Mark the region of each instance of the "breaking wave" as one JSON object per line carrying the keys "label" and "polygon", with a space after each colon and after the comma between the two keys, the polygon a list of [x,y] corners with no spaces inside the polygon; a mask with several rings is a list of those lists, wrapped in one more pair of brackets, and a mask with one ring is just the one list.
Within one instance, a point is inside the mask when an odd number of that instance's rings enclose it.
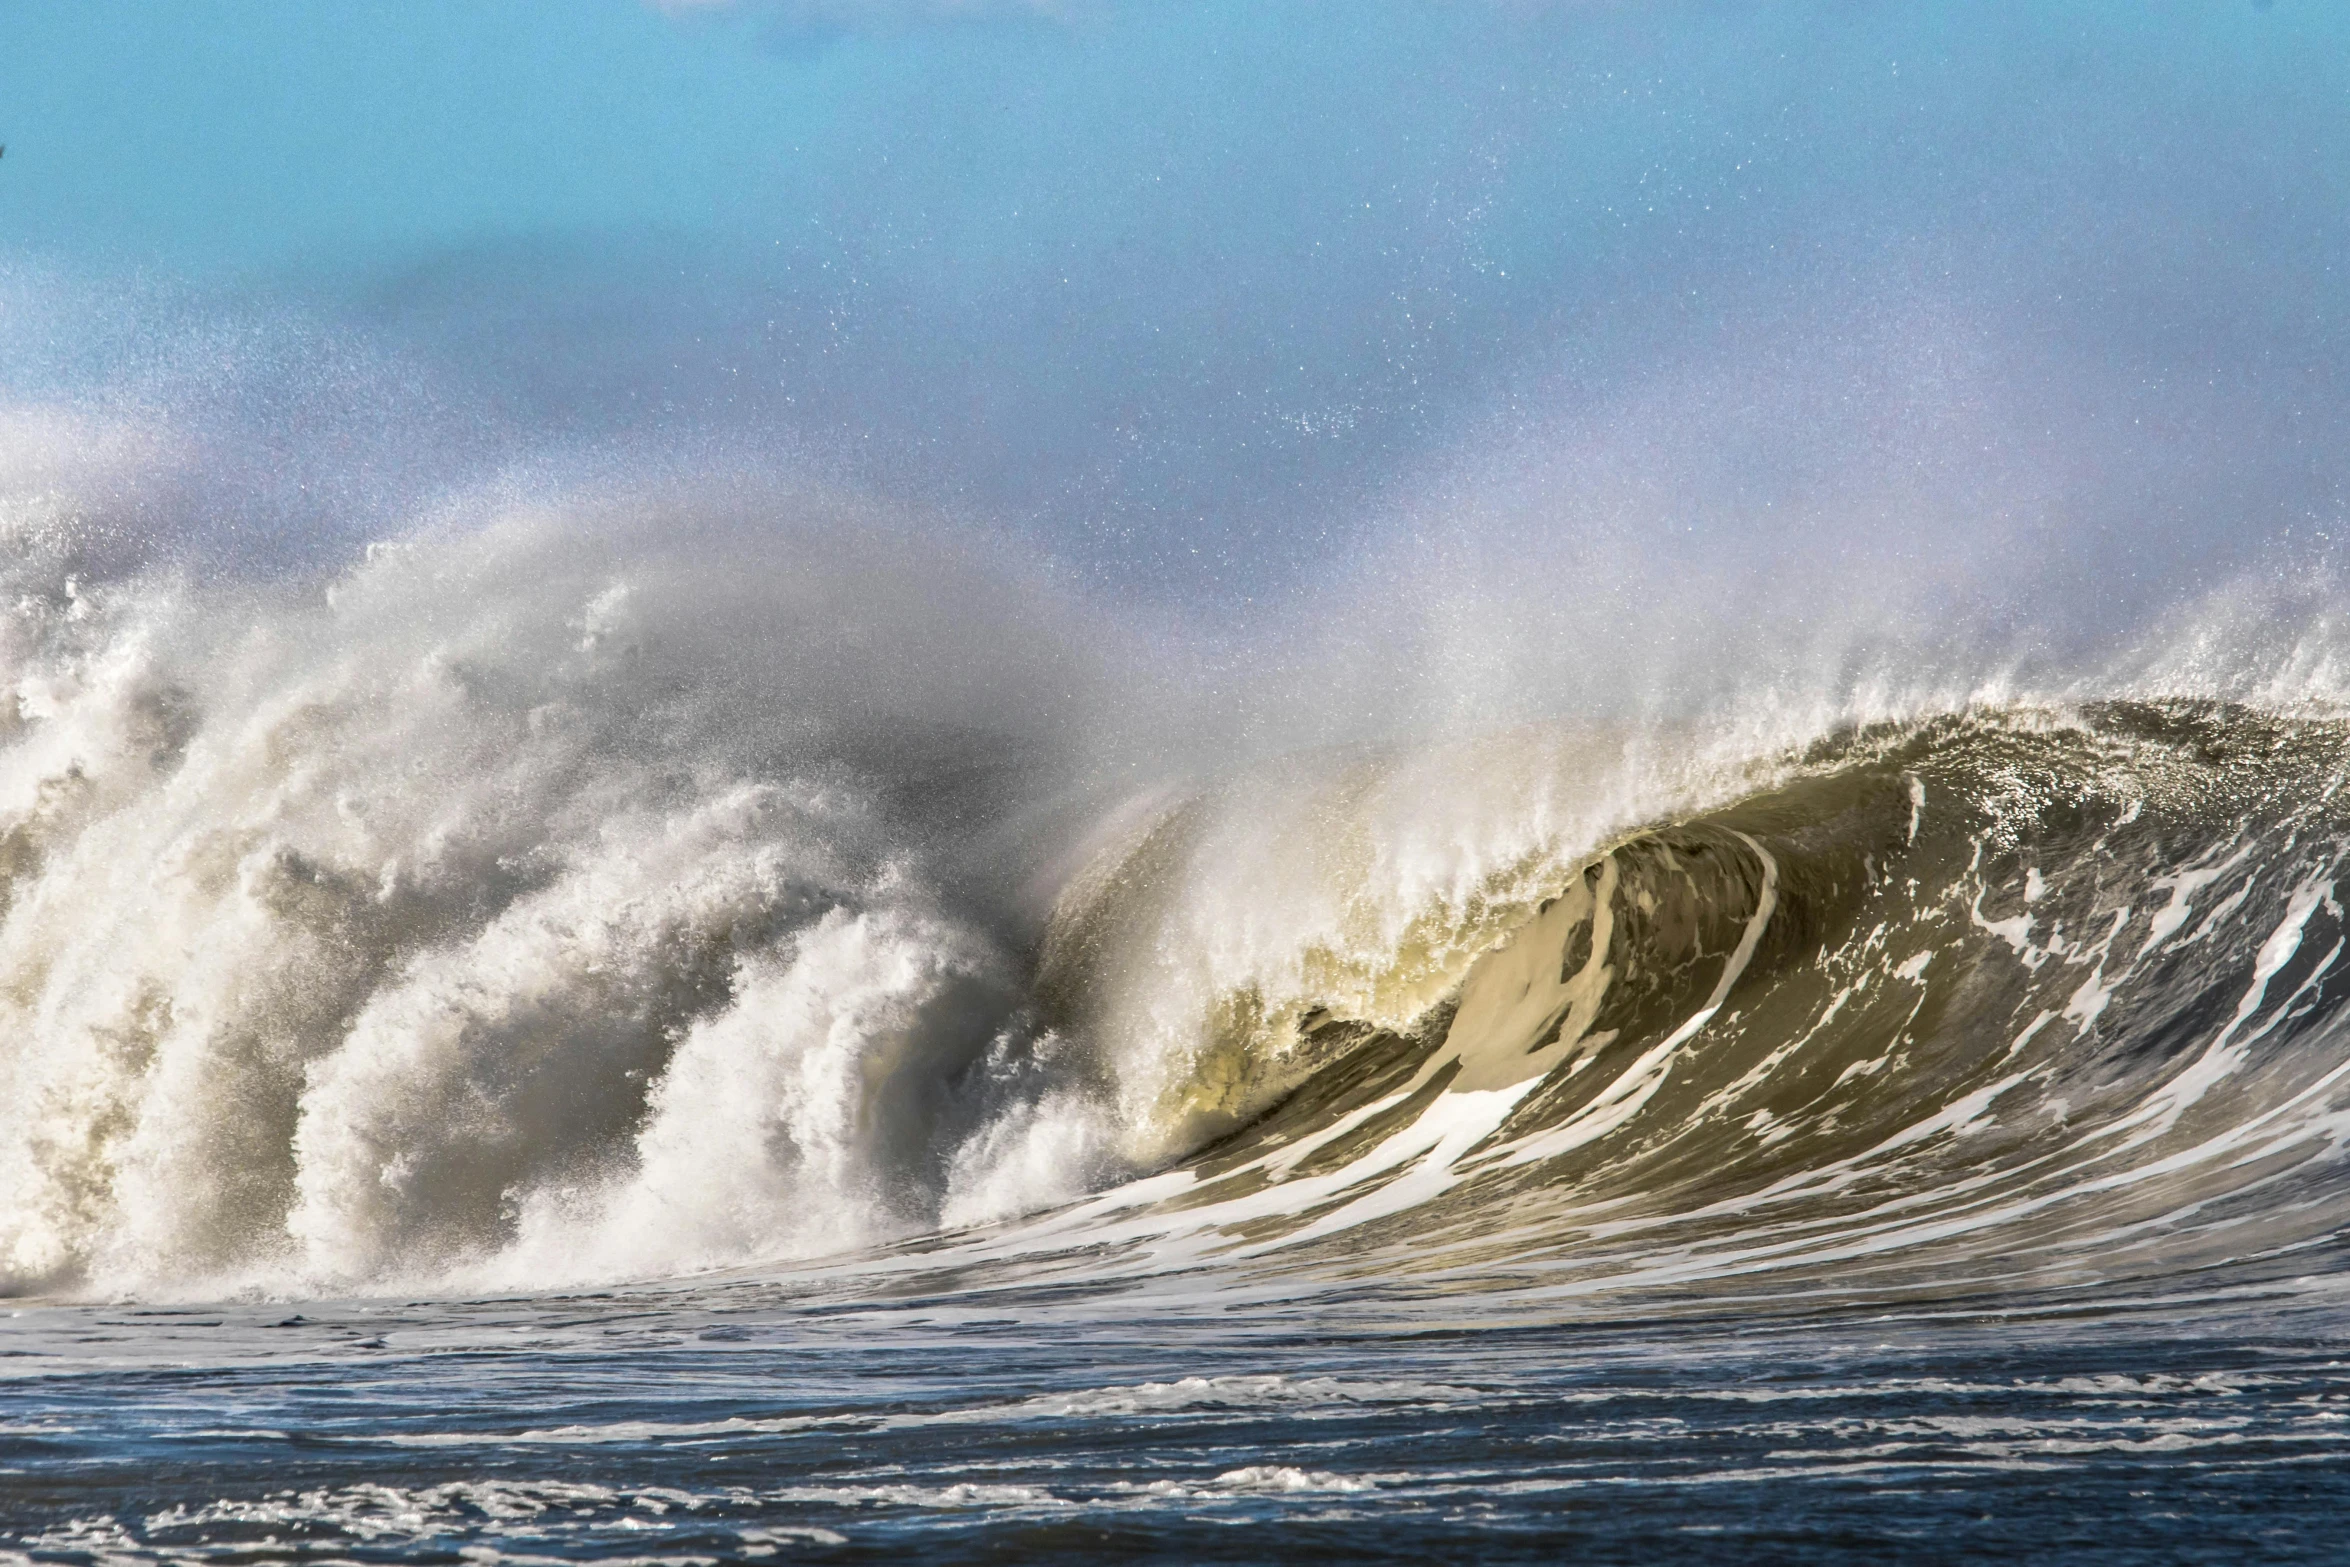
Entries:
{"label": "breaking wave", "polygon": [[566,1247],[581,1224],[610,1239],[570,1262],[635,1272],[828,1247],[935,1221],[939,1202],[1002,1185],[1001,1160],[1034,1166],[1020,1201],[1074,1180],[1088,1147],[1004,1140],[1005,1106],[1031,1103],[1056,1041],[1023,1021],[1016,926],[988,863],[1050,764],[1051,727],[1087,682],[1031,601],[933,543],[910,556],[881,524],[806,502],[801,534],[752,558],[698,511],[647,503],[604,519],[513,510],[483,528],[382,546],[330,582],[209,587],[64,510],[24,507],[7,537],[0,782],[0,1271],[8,1290],[428,1279],[531,1238]]}
{"label": "breaking wave", "polygon": [[1617,1291],[1698,1300],[1784,1291],[1858,1297],[2323,1270],[2345,1177],[2350,1061],[2340,1004],[2350,992],[2350,825],[2338,800],[2350,734],[2339,720],[2173,701],[1983,710],[1846,731],[1780,760],[1785,776],[1730,803],[1637,829],[1561,876],[1540,872],[1490,888],[1488,922],[1506,933],[1464,964],[1436,964],[1427,1009],[1401,1023],[1359,1007],[1314,1005],[1251,1029],[1250,1061],[1286,1067],[1225,1137],[1168,1176],[1079,1210],[1081,1226],[1154,1259],[1216,1257],[1255,1273],[1562,1297]]}
{"label": "breaking wave", "polygon": [[2022,1287],[2313,1263],[2343,1183],[2346,727],[2323,711],[2200,700],[1990,701],[1899,717],[1754,725],[1526,723],[1461,737],[1265,750],[1180,768],[1136,738],[1180,725],[1179,701],[1079,607],[966,547],[833,498],[645,494],[588,511],[517,505],[380,546],[331,578],[233,582],[175,567],[132,532],[20,496],[10,513],[0,665],[0,994],[0,1288],[12,1293],[454,1290],[646,1277],[857,1256],[855,1267],[975,1267],[994,1279],[1109,1278],[1204,1267],[1271,1287],[1673,1293]]}

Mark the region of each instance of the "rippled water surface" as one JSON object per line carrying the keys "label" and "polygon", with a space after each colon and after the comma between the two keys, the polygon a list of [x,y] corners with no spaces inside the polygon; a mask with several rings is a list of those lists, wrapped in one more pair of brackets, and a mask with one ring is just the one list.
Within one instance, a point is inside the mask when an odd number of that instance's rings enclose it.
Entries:
{"label": "rippled water surface", "polygon": [[1481,1559],[2252,1561],[2337,1559],[2350,1478],[2350,1317],[2305,1279],[2236,1303],[2142,1302],[2120,1311],[2046,1299],[1940,1320],[1930,1313],[1529,1327],[1426,1315],[1321,1328],[1283,1312],[1128,1316],[1104,1300],[909,1301],[890,1311],[781,1300],[767,1287],[439,1307],[385,1303],[284,1312],[37,1308],[11,1318],[0,1459],[10,1561],[510,1560]]}

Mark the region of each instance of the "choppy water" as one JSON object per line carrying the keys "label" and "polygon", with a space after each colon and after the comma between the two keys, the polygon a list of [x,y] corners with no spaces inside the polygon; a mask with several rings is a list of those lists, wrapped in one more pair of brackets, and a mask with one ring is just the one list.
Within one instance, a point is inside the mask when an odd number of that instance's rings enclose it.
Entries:
{"label": "choppy water", "polygon": [[626,1297],[523,1298],[458,1308],[382,1303],[276,1312],[53,1309],[15,1318],[4,1454],[13,1560],[469,1560],[1558,1559],[2190,1561],[2336,1560],[2350,1473],[2350,1371],[2333,1302],[2288,1289],[2256,1310],[2018,1300],[1977,1312],[1762,1314],[1741,1322],[1503,1325],[1128,1313],[1066,1296],[907,1300],[888,1310],[796,1303],[769,1285]]}

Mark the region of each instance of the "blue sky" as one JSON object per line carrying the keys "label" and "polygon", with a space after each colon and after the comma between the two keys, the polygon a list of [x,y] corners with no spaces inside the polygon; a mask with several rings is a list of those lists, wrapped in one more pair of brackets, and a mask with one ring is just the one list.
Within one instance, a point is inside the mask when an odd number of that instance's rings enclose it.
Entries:
{"label": "blue sky", "polygon": [[[2274,527],[2339,498],[2325,445],[2349,390],[2339,255],[2350,253],[2350,23],[2323,4],[1564,4],[1487,0],[1021,6],[741,4],[663,10],[626,0],[227,0],[197,8],[89,0],[9,0],[0,10],[0,259],[92,288],[172,293],[176,312],[254,311],[365,339],[446,407],[488,410],[482,461],[543,443],[692,438],[821,454],[861,482],[1036,529],[1075,557],[1207,586],[1313,569],[1347,530],[1465,450],[1524,441],[1656,394],[1658,377],[1885,383],[1853,356],[1972,355],[2008,426],[2131,406],[2081,433],[2114,472],[2171,461],[2177,430],[2205,431],[2212,502]],[[1712,454],[1692,479],[1669,452],[1642,458],[1717,512],[1834,487],[1839,433],[1814,430],[1840,393],[1823,384],[1794,399],[1814,414],[1678,411],[1659,428]],[[2174,433],[2140,450],[2124,430],[2151,417]]]}
{"label": "blue sky", "polygon": [[746,46],[724,27],[682,26],[630,0],[518,3],[514,0],[358,0],[330,5],[229,0],[202,6],[12,3],[0,87],[14,160],[4,198],[11,240],[99,263],[211,273],[378,266],[491,240],[592,227],[707,226],[778,198],[790,165],[776,156],[776,142],[803,142],[829,118],[840,58],[790,60]]}

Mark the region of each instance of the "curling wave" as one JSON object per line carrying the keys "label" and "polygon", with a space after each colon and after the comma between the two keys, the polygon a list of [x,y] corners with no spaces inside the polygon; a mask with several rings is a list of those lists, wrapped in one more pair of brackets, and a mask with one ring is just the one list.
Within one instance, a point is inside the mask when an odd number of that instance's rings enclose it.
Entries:
{"label": "curling wave", "polygon": [[1399,1027],[1311,1004],[1279,1021],[1290,1080],[1239,1126],[1172,1174],[1099,1199],[1053,1229],[1124,1242],[1154,1263],[1215,1257],[1251,1273],[1378,1286],[1692,1298],[2020,1289],[2206,1274],[2276,1276],[2323,1269],[2349,1179],[2350,1041],[2344,1026],[2350,826],[2338,801],[2350,729],[2203,702],[2130,702],[2067,710],[1985,710],[1845,732],[1787,759],[1784,778],[1731,804],[1633,831],[1562,878],[1422,1014]]}
{"label": "curling wave", "polygon": [[835,500],[761,496],[803,521],[746,533],[699,497],[560,513],[526,507],[379,548],[328,583],[206,584],[73,513],[20,500],[7,515],[0,796],[0,1289],[10,1293],[499,1288],[858,1257],[846,1266],[1028,1282],[1205,1268],[1267,1288],[1671,1293],[1996,1288],[2317,1265],[2345,1179],[2343,722],[2206,701],[1990,706],[1852,727],[1804,744],[1664,727],[1545,724],[1384,749],[1317,746],[1158,779],[1103,718],[1149,689],[1065,602]]}

